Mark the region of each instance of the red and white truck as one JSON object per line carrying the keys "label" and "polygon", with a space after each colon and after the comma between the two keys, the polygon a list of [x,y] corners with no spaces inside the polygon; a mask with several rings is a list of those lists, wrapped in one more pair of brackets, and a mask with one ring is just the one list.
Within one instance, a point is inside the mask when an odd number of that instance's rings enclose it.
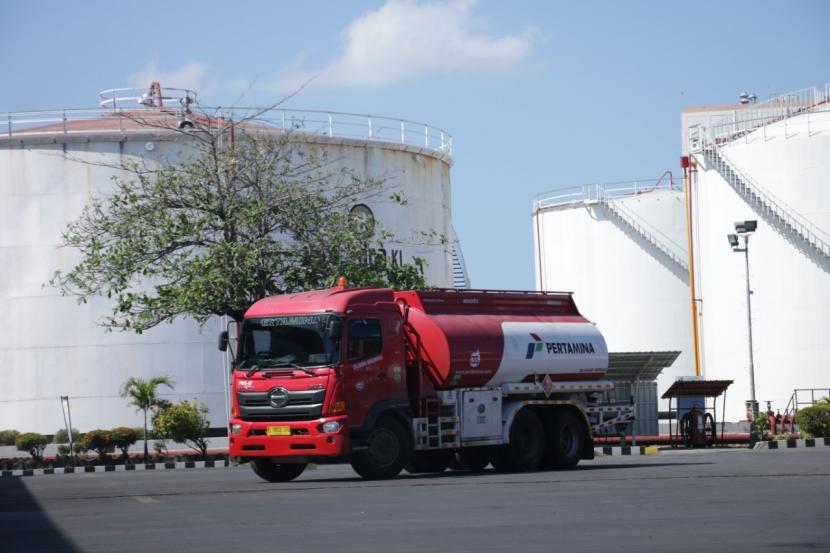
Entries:
{"label": "red and white truck", "polygon": [[[234,353],[229,455],[249,460],[255,473],[268,481],[288,481],[300,475],[308,463],[347,458],[358,475],[371,479],[395,477],[404,467],[411,472],[439,472],[451,465],[476,472],[491,463],[497,470],[520,471],[574,467],[580,459],[593,459],[592,434],[598,430],[633,419],[634,405],[613,405],[599,402],[613,384],[603,379],[609,363],[606,342],[596,326],[580,315],[570,293],[451,290],[398,291],[373,288],[352,288],[342,285],[330,289],[265,298],[250,306],[238,330],[238,344]],[[220,350],[228,348],[228,332],[221,333]]]}

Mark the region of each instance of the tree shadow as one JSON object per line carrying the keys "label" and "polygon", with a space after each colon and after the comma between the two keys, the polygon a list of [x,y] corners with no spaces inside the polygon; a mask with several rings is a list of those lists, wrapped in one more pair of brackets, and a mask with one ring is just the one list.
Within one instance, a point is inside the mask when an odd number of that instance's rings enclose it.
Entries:
{"label": "tree shadow", "polygon": [[0,549],[5,553],[25,552],[30,553],[80,553],[77,548],[52,521],[20,477],[1,477],[0,482]]}

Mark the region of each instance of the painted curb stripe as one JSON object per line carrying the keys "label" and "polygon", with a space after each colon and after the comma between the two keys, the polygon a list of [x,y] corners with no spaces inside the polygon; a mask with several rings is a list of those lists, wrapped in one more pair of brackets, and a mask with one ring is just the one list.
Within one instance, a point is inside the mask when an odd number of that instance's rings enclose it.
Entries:
{"label": "painted curb stripe", "polygon": [[116,472],[157,470],[193,469],[214,468],[224,468],[232,466],[228,460],[221,460],[217,461],[193,461],[166,463],[154,463],[130,465],[100,465],[80,467],[63,467],[39,469],[17,469],[0,471],[0,478],[23,477],[63,474],[75,474]]}

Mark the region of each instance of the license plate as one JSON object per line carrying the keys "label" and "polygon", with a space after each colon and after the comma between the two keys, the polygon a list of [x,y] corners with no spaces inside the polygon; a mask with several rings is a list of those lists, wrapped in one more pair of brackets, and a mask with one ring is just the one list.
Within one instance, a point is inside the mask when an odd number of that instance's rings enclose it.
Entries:
{"label": "license plate", "polygon": [[271,436],[291,436],[291,430],[289,426],[270,426],[266,428],[266,435]]}

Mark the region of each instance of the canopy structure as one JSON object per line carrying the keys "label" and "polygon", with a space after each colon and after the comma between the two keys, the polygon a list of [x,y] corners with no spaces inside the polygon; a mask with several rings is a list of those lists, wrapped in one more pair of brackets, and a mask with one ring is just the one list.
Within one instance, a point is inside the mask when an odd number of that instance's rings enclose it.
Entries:
{"label": "canopy structure", "polygon": [[726,390],[733,382],[733,380],[679,380],[674,382],[666,392],[662,396],[663,399],[682,397],[707,397],[716,398],[723,394]]}
{"label": "canopy structure", "polygon": [[663,370],[671,365],[681,353],[680,351],[650,351],[646,352],[609,352],[609,368],[605,378],[619,382],[629,382],[655,380]]}

